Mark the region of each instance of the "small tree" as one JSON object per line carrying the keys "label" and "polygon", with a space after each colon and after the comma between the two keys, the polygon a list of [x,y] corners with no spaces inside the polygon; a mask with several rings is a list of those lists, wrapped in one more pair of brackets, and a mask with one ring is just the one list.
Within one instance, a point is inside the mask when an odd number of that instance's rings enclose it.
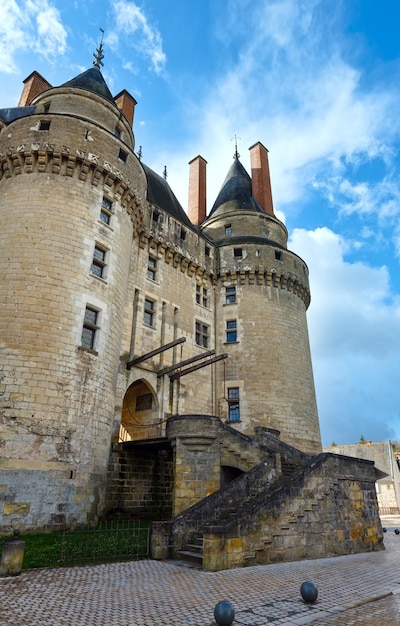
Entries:
{"label": "small tree", "polygon": [[361,435],[359,440],[359,444],[360,443],[362,444],[366,442],[366,440],[364,436],[362,435]]}

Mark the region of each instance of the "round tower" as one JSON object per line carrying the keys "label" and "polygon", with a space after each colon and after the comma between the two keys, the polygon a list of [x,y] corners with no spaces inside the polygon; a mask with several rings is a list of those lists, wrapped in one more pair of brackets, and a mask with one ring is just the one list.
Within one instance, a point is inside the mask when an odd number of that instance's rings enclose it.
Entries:
{"label": "round tower", "polygon": [[274,215],[270,189],[267,151],[260,143],[252,148],[252,179],[240,163],[237,153],[210,214],[201,227],[202,232],[212,239],[216,247],[216,314],[215,337],[216,350],[229,354],[224,366],[219,367],[217,375],[216,394],[221,416],[231,425],[247,434],[253,434],[255,427],[264,427],[279,431],[282,440],[307,453],[314,454],[321,452],[321,442],[307,326],[306,313],[310,300],[308,269],[304,261],[287,248],[287,229]]}
{"label": "round tower", "polygon": [[[129,122],[118,108],[95,61],[92,68],[61,86],[42,91],[24,106],[7,110],[0,119],[0,274],[2,297],[0,308],[0,333],[2,386],[0,413],[2,436],[1,466],[6,501],[1,522],[3,528],[53,528],[95,520],[101,505],[110,447],[126,290],[132,241],[140,226],[146,185],[144,173],[134,153],[134,138]],[[15,500],[16,480],[18,484],[18,496]]]}

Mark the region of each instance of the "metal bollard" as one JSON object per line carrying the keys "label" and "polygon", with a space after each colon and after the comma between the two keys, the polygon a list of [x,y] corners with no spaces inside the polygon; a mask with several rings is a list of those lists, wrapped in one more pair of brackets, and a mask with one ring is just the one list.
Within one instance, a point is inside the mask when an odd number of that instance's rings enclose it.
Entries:
{"label": "metal bollard", "polygon": [[13,539],[5,542],[3,545],[0,566],[0,577],[12,576],[16,576],[21,573],[24,555],[25,542],[19,539],[19,531],[15,530]]}

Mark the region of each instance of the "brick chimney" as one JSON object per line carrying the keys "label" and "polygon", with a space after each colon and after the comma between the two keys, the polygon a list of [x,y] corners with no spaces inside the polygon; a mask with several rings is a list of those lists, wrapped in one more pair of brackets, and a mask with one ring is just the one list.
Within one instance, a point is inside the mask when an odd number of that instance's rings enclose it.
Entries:
{"label": "brick chimney", "polygon": [[249,148],[250,152],[252,185],[252,193],[254,197],[258,202],[264,211],[270,215],[274,215],[268,158],[268,150],[259,142],[258,142]]}
{"label": "brick chimney", "polygon": [[199,226],[206,218],[206,167],[207,163],[204,158],[199,155],[189,162],[190,169],[189,172],[189,186],[188,209],[188,216],[192,223]]}
{"label": "brick chimney", "polygon": [[133,126],[135,107],[137,102],[131,95],[128,91],[124,89],[114,98],[115,103],[118,108],[124,115],[127,119],[131,126]]}
{"label": "brick chimney", "polygon": [[53,86],[36,71],[34,71],[23,81],[24,87],[18,105],[20,107],[28,106],[36,96]]}

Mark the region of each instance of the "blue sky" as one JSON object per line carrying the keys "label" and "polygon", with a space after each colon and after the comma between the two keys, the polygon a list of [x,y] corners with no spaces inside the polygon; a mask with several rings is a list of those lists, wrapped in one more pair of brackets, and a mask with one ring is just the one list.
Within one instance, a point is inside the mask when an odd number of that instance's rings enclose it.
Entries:
{"label": "blue sky", "polygon": [[134,128],[137,148],[142,145],[143,160],[160,174],[167,164],[169,183],[186,209],[189,161],[199,153],[208,161],[208,205],[210,209],[229,168],[234,150],[233,136],[237,133],[242,164],[250,171],[248,147],[260,140],[269,150],[275,211],[288,227],[290,238],[289,247],[308,263],[313,296],[308,319],[322,436],[324,445],[355,443],[361,436],[376,441],[400,438],[400,270],[400,153],[400,3],[396,0],[206,0],[197,3],[186,0],[84,0],[2,0],[0,7],[0,107],[17,106],[24,78],[37,69],[52,85],[60,85],[90,66],[103,28],[105,53],[103,74],[114,95],[125,87],[137,100]]}

